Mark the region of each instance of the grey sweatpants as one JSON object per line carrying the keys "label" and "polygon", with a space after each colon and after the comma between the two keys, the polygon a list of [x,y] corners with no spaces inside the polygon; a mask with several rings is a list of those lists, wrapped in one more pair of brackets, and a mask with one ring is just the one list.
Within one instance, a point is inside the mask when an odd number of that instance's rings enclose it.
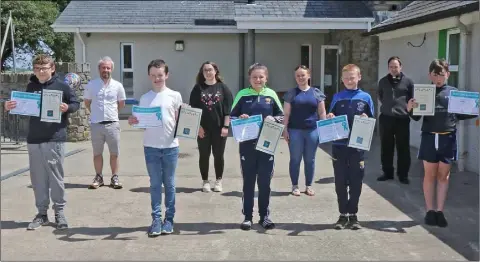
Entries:
{"label": "grey sweatpants", "polygon": [[50,202],[50,189],[51,191],[51,196],[55,213],[62,212],[66,202],[65,198],[64,175],[63,167],[65,146],[63,142],[45,142],[47,143],[35,144],[27,144],[30,166],[30,176],[35,198],[35,203],[39,214],[47,214]]}

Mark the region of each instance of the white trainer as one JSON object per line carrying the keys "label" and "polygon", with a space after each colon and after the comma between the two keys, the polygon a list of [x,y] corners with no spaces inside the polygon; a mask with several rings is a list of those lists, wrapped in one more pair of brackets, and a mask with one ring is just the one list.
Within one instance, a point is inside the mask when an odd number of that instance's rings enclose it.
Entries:
{"label": "white trainer", "polygon": [[216,180],[214,187],[214,191],[217,192],[221,192],[223,189],[222,184],[222,180]]}
{"label": "white trainer", "polygon": [[211,188],[210,183],[207,179],[206,181],[203,181],[203,185],[202,190],[204,192],[211,192]]}

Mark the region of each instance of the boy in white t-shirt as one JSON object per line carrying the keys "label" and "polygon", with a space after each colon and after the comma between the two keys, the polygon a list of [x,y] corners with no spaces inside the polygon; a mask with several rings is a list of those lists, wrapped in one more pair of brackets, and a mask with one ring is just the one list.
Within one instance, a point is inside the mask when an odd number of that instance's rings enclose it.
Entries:
{"label": "boy in white t-shirt", "polygon": [[[148,66],[148,71],[149,77],[152,83],[152,90],[145,94],[140,99],[139,106],[146,107],[161,107],[162,121],[163,125],[159,127],[145,129],[144,134],[144,152],[147,169],[150,179],[150,189],[152,213],[152,224],[147,232],[150,237],[158,236],[162,234],[169,234],[173,232],[173,222],[175,211],[175,173],[179,152],[179,147],[178,138],[174,138],[176,122],[179,108],[182,104],[181,94],[168,88],[165,84],[168,77],[168,67],[164,61],[159,58],[150,62]],[[165,218],[163,222],[161,209],[162,197],[162,182],[165,189]],[[129,124],[133,125],[138,123],[137,117],[129,116]]]}

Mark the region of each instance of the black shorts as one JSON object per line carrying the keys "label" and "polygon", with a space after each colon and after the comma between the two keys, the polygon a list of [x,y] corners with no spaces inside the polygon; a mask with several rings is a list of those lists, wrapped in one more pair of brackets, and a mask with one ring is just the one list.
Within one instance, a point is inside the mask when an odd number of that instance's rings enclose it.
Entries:
{"label": "black shorts", "polygon": [[436,134],[428,132],[422,132],[421,138],[421,142],[417,158],[423,160],[427,162],[434,163],[442,162],[446,164],[450,164],[457,159],[457,148],[456,133],[452,132],[447,134]]}

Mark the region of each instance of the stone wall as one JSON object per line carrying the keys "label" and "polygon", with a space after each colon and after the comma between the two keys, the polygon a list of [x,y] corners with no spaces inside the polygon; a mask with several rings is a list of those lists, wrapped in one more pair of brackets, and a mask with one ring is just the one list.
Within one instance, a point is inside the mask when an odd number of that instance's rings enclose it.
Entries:
{"label": "stone wall", "polygon": [[[67,72],[72,72],[78,74],[82,80],[81,86],[76,90],[76,94],[81,103],[80,109],[76,112],[69,115],[69,120],[70,124],[67,130],[67,141],[72,142],[85,141],[90,139],[90,133],[89,118],[90,114],[86,108],[83,99],[84,86],[90,81],[90,66],[88,63],[84,64],[68,63],[56,63],[56,71],[62,79]],[[1,73],[0,99],[5,100],[10,98],[11,91],[25,91],[31,75],[33,73]],[[22,124],[22,129],[28,129],[28,124]],[[19,130],[21,134],[26,135],[26,130]]]}
{"label": "stone wall", "polygon": [[[357,30],[337,30],[330,33],[327,39],[328,44],[336,45],[340,45],[342,50],[339,61],[340,65],[340,69],[339,76],[341,76],[341,70],[343,66],[352,63],[358,65],[361,70],[362,79],[359,84],[360,88],[370,94],[374,102],[376,112],[378,111],[377,100],[377,94],[378,70],[379,48],[379,41],[377,36],[373,36],[365,37],[361,35],[363,31]],[[341,84],[341,85],[343,89],[343,84]]]}

